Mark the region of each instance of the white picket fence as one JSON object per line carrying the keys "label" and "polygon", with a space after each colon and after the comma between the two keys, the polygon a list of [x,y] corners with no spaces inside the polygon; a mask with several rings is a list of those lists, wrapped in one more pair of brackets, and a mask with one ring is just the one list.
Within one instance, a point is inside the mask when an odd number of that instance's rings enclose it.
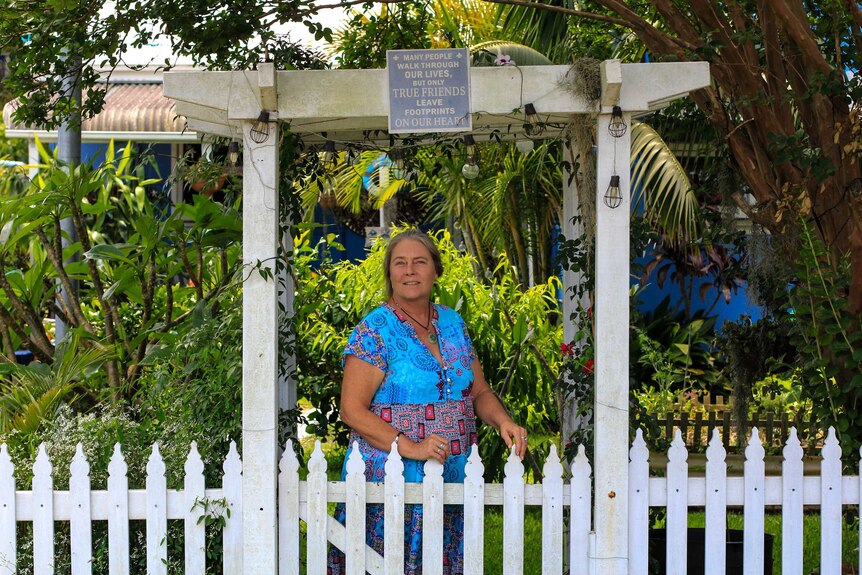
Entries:
{"label": "white picket fence", "polygon": [[[328,482],[324,456],[318,443],[308,463],[308,479],[300,481],[298,459],[289,443],[279,466],[279,554],[281,575],[300,574],[300,522],[305,522],[305,574],[325,575],[328,542],[345,551],[349,575],[403,573],[403,505],[422,503],[424,574],[442,574],[443,504],[464,505],[465,575],[481,575],[484,567],[484,507],[503,507],[503,574],[522,575],[524,564],[524,506],[542,506],[542,574],[564,573],[564,551],[569,574],[590,575],[591,467],[581,448],[572,465],[570,481],[563,482],[564,468],[553,447],[543,467],[543,484],[525,484],[523,463],[513,454],[507,459],[503,484],[485,484],[479,451],[474,449],[467,463],[465,484],[443,484],[441,464],[428,463],[423,484],[404,483],[402,460],[394,449],[387,462],[385,483],[365,483],[359,450],[352,451],[346,482]],[[820,476],[803,476],[802,449],[793,430],[785,447],[782,476],[766,477],[764,471],[764,448],[755,428],[747,448],[744,477],[726,477],[725,451],[716,429],[707,451],[706,477],[689,477],[684,444],[678,432],[668,453],[667,476],[649,477],[649,453],[639,430],[631,450],[629,502],[629,574],[646,575],[648,562],[648,508],[666,507],[667,573],[686,574],[687,522],[690,507],[706,508],[706,575],[725,574],[726,515],[728,507],[744,507],[744,575],[762,575],[764,555],[763,525],[766,506],[782,506],[781,572],[787,575],[802,575],[803,506],[819,506],[821,519],[821,575],[841,575],[842,506],[860,503],[860,477],[842,475],[839,445],[831,428],[823,448]],[[184,520],[184,573],[198,575],[206,572],[204,513],[215,500],[225,509],[223,571],[226,575],[242,573],[241,461],[233,443],[225,461],[222,488],[205,489],[202,460],[193,444],[185,465],[183,490],[167,489],[164,463],[155,444],[147,466],[146,489],[128,490],[127,467],[118,444],[110,461],[107,490],[91,490],[88,464],[80,444],[72,463],[69,491],[54,491],[51,464],[43,445],[34,464],[32,490],[23,492],[16,489],[11,459],[5,445],[0,446],[0,575],[16,573],[16,523],[32,521],[34,574],[54,574],[54,521],[70,522],[72,575],[91,574],[93,521],[107,521],[109,537],[109,567],[111,575],[129,574],[129,520],[146,520],[147,574],[167,574],[168,519]],[[387,528],[383,557],[365,546],[365,510],[368,503],[384,503]],[[347,514],[345,526],[330,518],[326,510],[330,502],[346,502]]]}

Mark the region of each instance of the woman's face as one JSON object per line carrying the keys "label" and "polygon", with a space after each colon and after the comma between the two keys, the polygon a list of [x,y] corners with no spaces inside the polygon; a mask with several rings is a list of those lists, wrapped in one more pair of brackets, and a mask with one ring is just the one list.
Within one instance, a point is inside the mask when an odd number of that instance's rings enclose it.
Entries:
{"label": "woman's face", "polygon": [[416,240],[406,239],[397,244],[391,253],[390,270],[390,278],[394,297],[401,302],[411,301],[418,302],[429,299],[437,276],[432,256],[426,247]]}

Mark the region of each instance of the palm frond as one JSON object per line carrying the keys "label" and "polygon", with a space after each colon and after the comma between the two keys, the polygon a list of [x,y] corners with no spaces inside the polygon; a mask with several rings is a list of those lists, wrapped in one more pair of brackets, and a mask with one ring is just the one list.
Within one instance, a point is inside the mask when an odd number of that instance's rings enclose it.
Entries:
{"label": "palm frond", "polygon": [[632,206],[635,207],[641,204],[648,221],[660,226],[672,243],[682,244],[699,236],[699,219],[698,214],[699,204],[685,170],[678,160],[658,133],[646,124],[634,121],[632,125],[631,160],[632,167],[631,186],[633,191]]}
{"label": "palm frond", "polygon": [[[501,6],[500,15],[503,35],[513,41],[521,43],[547,55],[554,62],[561,63],[568,59],[567,49],[565,39],[568,32],[568,19],[552,12],[519,6]],[[577,4],[576,0],[552,0],[549,4],[569,8],[576,8]]]}
{"label": "palm frond", "polygon": [[554,63],[540,52],[528,46],[505,40],[491,40],[474,45],[470,47],[473,66],[491,66],[495,64],[496,57],[502,55],[509,55],[518,66],[548,65]]}
{"label": "palm frond", "polygon": [[13,364],[7,371],[8,378],[0,386],[0,434],[15,430],[29,432],[36,431],[45,418],[50,416],[59,404],[75,392],[80,383],[84,381],[112,355],[109,351],[95,347],[82,348],[77,337],[73,337],[58,345],[52,365],[36,363],[25,366]]}

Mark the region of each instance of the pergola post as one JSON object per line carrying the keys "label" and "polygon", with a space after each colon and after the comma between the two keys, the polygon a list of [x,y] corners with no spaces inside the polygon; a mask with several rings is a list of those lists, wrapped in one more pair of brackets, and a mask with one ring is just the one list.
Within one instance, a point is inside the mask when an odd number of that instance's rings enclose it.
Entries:
{"label": "pergola post", "polygon": [[[563,170],[563,221],[561,225],[562,234],[567,239],[582,238],[587,232],[584,220],[576,218],[581,214],[581,209],[576,177],[576,163],[588,160],[577,157],[577,152],[573,140],[568,140],[564,148],[564,156],[571,168]],[[590,293],[586,292],[577,297],[577,291],[585,280],[584,273],[567,269],[562,272],[563,293],[562,297],[563,343],[573,342],[580,348],[585,346],[586,340],[574,340],[580,330],[586,329],[590,326],[577,325],[571,318],[580,309],[587,309],[590,305]],[[573,392],[563,396],[560,416],[563,447],[570,441],[574,432],[589,422],[589,416],[577,416],[578,404]]]}
{"label": "pergola post", "polygon": [[[624,118],[629,128],[622,137],[614,137],[609,132],[611,106],[618,104],[622,78],[619,61],[607,61],[602,64],[602,108],[597,121],[596,139],[598,147],[596,201],[595,300],[595,379],[594,434],[595,455],[593,464],[595,493],[594,511],[595,547],[595,575],[618,575],[628,573],[628,531],[629,371],[630,179],[631,113],[625,113]],[[603,200],[613,175],[619,176],[622,203],[613,209]]]}
{"label": "pergola post", "polygon": [[245,575],[275,575],[278,571],[277,483],[279,385],[278,370],[278,284],[276,270],[279,218],[278,176],[279,164],[277,119],[272,114],[268,126],[269,134],[265,141],[258,143],[250,136],[254,121],[246,120],[242,122],[244,150],[243,157],[243,274],[246,279],[243,285],[243,390],[242,445],[243,467],[243,565]]}

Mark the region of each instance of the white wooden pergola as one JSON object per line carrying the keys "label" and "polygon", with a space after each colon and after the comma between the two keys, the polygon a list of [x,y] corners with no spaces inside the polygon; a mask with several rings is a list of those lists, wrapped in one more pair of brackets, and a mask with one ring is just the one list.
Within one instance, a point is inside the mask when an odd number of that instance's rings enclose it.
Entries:
{"label": "white wooden pergola", "polygon": [[[256,71],[166,73],[164,95],[177,101],[177,112],[187,117],[191,130],[238,139],[243,142],[243,259],[248,269],[243,298],[243,565],[246,574],[275,575],[278,571],[277,499],[279,386],[277,313],[278,309],[277,283],[261,268],[274,272],[279,230],[278,178],[279,166],[279,128],[300,134],[307,143],[326,140],[362,142],[370,130],[386,134],[389,105],[386,70],[278,71],[270,64],[261,64]],[[564,88],[569,66],[553,66],[472,68],[470,81],[474,136],[499,131],[513,136],[522,130],[523,117],[513,113],[531,102],[545,122],[567,125],[575,114],[598,114],[596,134],[598,143],[595,290],[595,459],[593,463],[595,494],[595,542],[593,559],[596,575],[628,573],[629,351],[629,311],[630,131],[616,139],[607,132],[613,106],[620,106],[627,125],[633,116],[651,111],[710,84],[708,63],[623,64],[611,59],[602,63],[602,89],[598,110]],[[601,199],[614,172],[619,176],[624,202],[616,209],[608,208]],[[564,182],[565,235],[572,238],[575,232],[569,220],[578,207],[576,191]],[[269,112],[269,137],[261,142],[250,133],[262,110]],[[569,319],[572,304],[565,297],[563,318]],[[573,277],[563,278],[567,294]],[[575,332],[573,326],[566,326],[567,339]]]}

